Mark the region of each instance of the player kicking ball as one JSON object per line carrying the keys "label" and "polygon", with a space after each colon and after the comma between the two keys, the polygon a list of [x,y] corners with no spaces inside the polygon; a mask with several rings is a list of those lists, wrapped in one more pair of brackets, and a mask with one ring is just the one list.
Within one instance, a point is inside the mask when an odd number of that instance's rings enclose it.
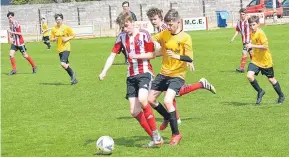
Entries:
{"label": "player kicking ball", "polygon": [[108,70],[111,67],[116,56],[120,51],[123,45],[128,56],[128,60],[129,64],[128,66],[126,83],[127,85],[127,91],[126,98],[128,99],[130,106],[130,112],[133,117],[137,120],[142,127],[153,140],[146,144],[142,147],[155,147],[163,145],[163,140],[158,131],[156,125],[156,121],[151,107],[148,101],[148,93],[151,82],[153,78],[153,70],[151,64],[149,60],[154,58],[153,49],[154,49],[153,42],[150,35],[147,31],[135,28],[134,29],[133,23],[133,19],[129,14],[124,12],[119,15],[116,21],[117,23],[123,31],[119,34],[113,47],[112,52],[108,58],[102,71],[99,75],[99,80],[104,80]]}

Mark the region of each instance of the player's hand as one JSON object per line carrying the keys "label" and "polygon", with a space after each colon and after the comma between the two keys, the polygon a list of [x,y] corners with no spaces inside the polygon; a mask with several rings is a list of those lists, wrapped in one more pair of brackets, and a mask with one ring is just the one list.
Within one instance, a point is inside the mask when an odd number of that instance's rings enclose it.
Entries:
{"label": "player's hand", "polygon": [[170,50],[167,50],[167,52],[168,56],[172,58],[179,59],[179,56],[174,53]]}
{"label": "player's hand", "polygon": [[98,77],[100,81],[104,80],[104,79],[106,75],[105,73],[101,73]]}
{"label": "player's hand", "polygon": [[58,39],[58,37],[56,37],[51,40],[53,41],[57,41]]}
{"label": "player's hand", "polygon": [[135,55],[131,53],[129,53],[129,58],[134,59],[135,59]]}
{"label": "player's hand", "polygon": [[191,63],[187,63],[188,68],[189,66],[190,71],[194,72],[195,70],[195,68],[193,62]]}
{"label": "player's hand", "polygon": [[248,49],[252,48],[252,44],[251,43],[247,43],[249,44],[246,44],[246,48]]}
{"label": "player's hand", "polygon": [[234,40],[233,37],[230,41],[231,44]]}
{"label": "player's hand", "polygon": [[69,39],[65,37],[62,37],[62,42],[67,42]]}

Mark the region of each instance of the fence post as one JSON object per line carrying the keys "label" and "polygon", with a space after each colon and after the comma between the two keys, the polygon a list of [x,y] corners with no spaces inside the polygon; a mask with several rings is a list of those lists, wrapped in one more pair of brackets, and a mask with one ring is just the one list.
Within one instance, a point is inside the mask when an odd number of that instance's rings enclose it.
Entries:
{"label": "fence post", "polygon": [[142,4],[140,4],[140,11],[141,21],[143,21],[143,15],[142,8]]}
{"label": "fence post", "polygon": [[112,16],[111,9],[111,5],[109,5],[109,13],[110,25],[110,29],[112,29]]}
{"label": "fence post", "polygon": [[177,4],[177,2],[170,2],[170,9],[173,9],[173,5]]}
{"label": "fence post", "polygon": [[39,24],[39,28],[40,32],[39,32],[40,34],[42,30],[41,27],[41,13],[39,8],[38,7],[38,12]]}
{"label": "fence post", "polygon": [[205,0],[202,0],[203,10],[203,14],[204,18],[206,15],[206,11],[205,8],[206,10],[205,5]]}
{"label": "fence post", "polygon": [[77,11],[78,19],[78,25],[80,25],[80,18],[79,7],[77,7]]}

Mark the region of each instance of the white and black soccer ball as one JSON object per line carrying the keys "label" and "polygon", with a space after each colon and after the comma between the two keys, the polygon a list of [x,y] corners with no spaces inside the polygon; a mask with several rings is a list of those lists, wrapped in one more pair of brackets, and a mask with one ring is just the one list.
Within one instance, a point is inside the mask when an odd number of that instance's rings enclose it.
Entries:
{"label": "white and black soccer ball", "polygon": [[97,140],[96,144],[97,152],[97,154],[101,154],[106,155],[112,154],[112,152],[114,149],[114,140],[109,136],[102,136]]}

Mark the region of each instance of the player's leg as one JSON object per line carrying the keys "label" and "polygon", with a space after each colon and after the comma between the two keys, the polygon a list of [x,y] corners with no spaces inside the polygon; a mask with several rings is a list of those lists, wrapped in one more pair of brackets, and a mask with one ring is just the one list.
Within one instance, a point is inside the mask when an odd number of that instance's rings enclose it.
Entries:
{"label": "player's leg", "polygon": [[[175,106],[176,112],[176,116],[178,124],[181,124],[181,120],[177,109],[177,105],[176,98],[174,98],[173,103],[174,108]],[[164,130],[166,128],[169,121],[168,120],[164,120],[161,125],[160,128],[162,130]],[[166,91],[163,92],[166,93]]]}
{"label": "player's leg", "polygon": [[275,79],[274,74],[274,70],[272,66],[271,68],[261,69],[261,73],[264,75],[266,75],[269,81],[272,85],[274,89],[278,95],[278,98],[277,102],[278,104],[282,104],[284,102],[285,98],[284,94],[281,89],[279,82]]}
{"label": "player's leg", "polygon": [[49,36],[44,36],[46,37],[43,37],[44,44],[47,45],[47,49],[50,49],[51,47],[50,43]]}
{"label": "player's leg", "polygon": [[175,107],[176,111],[176,116],[178,124],[181,124],[181,119],[178,112],[177,107],[177,102],[175,97],[173,101],[173,106]]}
{"label": "player's leg", "polygon": [[156,146],[157,145],[161,145],[163,144],[163,140],[160,135],[158,131],[156,126],[156,122],[154,114],[150,105],[148,101],[148,91],[151,83],[152,77],[153,76],[149,73],[143,73],[145,74],[141,74],[137,75],[138,83],[138,99],[142,108],[143,112],[149,126],[152,131],[153,135],[153,140]]}
{"label": "player's leg", "polygon": [[247,56],[247,47],[246,49],[245,44],[243,44],[242,57],[240,63],[240,67],[236,69],[237,72],[244,73],[244,68],[246,64]]}
{"label": "player's leg", "polygon": [[204,89],[208,90],[214,94],[216,94],[216,90],[214,86],[206,79],[205,78],[201,78],[199,82],[191,84],[187,84],[181,87],[181,88],[178,94],[177,95],[177,96],[181,96],[195,91],[199,89]]}
{"label": "player's leg", "polygon": [[27,50],[25,46],[26,45],[21,45],[23,46],[19,46],[19,49],[25,59],[31,64],[32,68],[32,72],[33,74],[37,72],[36,71],[37,68],[32,58],[28,55]]}
{"label": "player's leg", "polygon": [[10,58],[10,63],[11,61],[12,70],[7,74],[10,75],[15,75],[17,71],[16,66],[15,53],[17,50],[16,46],[12,44],[10,50],[9,54]]}
{"label": "player's leg", "polygon": [[256,104],[260,104],[262,100],[262,98],[265,93],[265,91],[261,89],[256,79],[255,80],[255,75],[259,75],[258,74],[260,71],[259,67],[258,67],[252,63],[250,63],[248,67],[247,78],[252,86],[257,92],[258,93],[257,96]]}
{"label": "player's leg", "polygon": [[69,60],[68,60],[70,53],[69,51],[66,51],[59,53],[60,60],[61,64],[60,62],[61,65],[66,71],[69,75],[71,79],[71,85],[77,84],[78,82],[76,78],[75,74],[71,68],[69,64]]}
{"label": "player's leg", "polygon": [[160,127],[160,130],[164,130],[167,126],[169,122],[169,118],[170,116],[169,114],[162,104],[157,101],[157,99],[162,92],[163,91],[166,89],[167,89],[166,80],[163,75],[158,74],[154,80],[153,80],[151,88],[149,92],[148,100],[150,104],[159,114],[163,116],[164,119]]}
{"label": "player's leg", "polygon": [[130,105],[130,112],[132,116],[136,118],[136,119],[142,127],[147,133],[149,135],[152,137],[152,132],[149,125],[148,124],[143,111],[142,111],[140,103],[137,97],[138,96],[136,83],[135,82],[135,78],[133,75],[132,77],[128,77],[126,81],[127,87],[127,92],[126,97],[129,101]]}
{"label": "player's leg", "polygon": [[133,117],[138,121],[141,126],[146,132],[151,138],[152,136],[152,130],[151,130],[149,125],[148,124],[145,116],[140,105],[140,102],[139,102],[137,97],[130,97],[128,98],[130,105],[130,112]]}
{"label": "player's leg", "polygon": [[172,136],[169,145],[175,145],[179,144],[180,140],[181,140],[182,136],[179,131],[178,126],[176,115],[176,110],[173,105],[173,100],[176,94],[176,91],[172,89],[169,88],[167,91],[166,95],[165,93],[164,103],[166,107],[168,112],[170,115],[169,121],[172,133]]}
{"label": "player's leg", "polygon": [[178,145],[182,137],[178,129],[178,125],[176,115],[176,110],[174,106],[173,105],[173,101],[177,93],[179,93],[179,92],[185,81],[183,79],[179,78],[170,78],[168,81],[169,86],[168,87],[167,91],[164,98],[164,103],[170,116],[169,122],[170,122],[171,129],[172,133],[172,136],[169,144],[172,145]]}

